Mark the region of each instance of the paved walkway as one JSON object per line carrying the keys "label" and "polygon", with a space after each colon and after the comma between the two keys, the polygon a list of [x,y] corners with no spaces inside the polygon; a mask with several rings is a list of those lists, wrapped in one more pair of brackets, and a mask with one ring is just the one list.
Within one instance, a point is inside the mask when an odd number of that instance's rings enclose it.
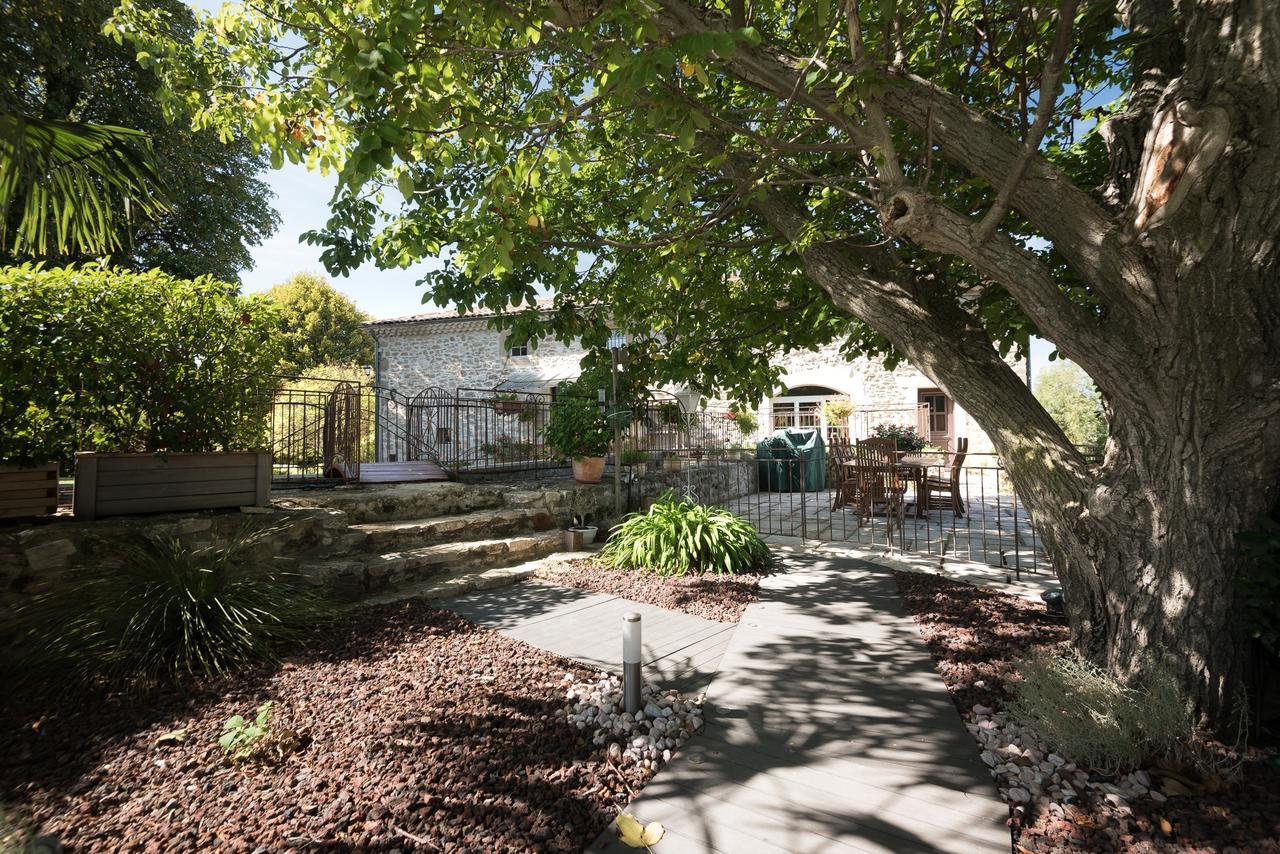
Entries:
{"label": "paved walkway", "polygon": [[474,593],[438,602],[439,606],[448,609],[472,621],[532,645],[610,672],[622,672],[622,614],[634,611],[641,613],[645,679],[687,694],[698,694],[706,690],[734,631],[735,624],[718,622],[605,594],[540,582],[528,582],[514,586]]}
{"label": "paved walkway", "polygon": [[[856,559],[812,554],[785,556],[786,573],[768,578],[730,641],[708,693],[708,726],[648,784],[628,810],[643,822],[662,821],[668,834],[654,852],[750,854],[757,852],[964,852],[1010,852],[1008,812],[954,707],[909,614],[902,607],[891,575],[883,568]],[[624,852],[609,829],[595,842],[592,852]]]}

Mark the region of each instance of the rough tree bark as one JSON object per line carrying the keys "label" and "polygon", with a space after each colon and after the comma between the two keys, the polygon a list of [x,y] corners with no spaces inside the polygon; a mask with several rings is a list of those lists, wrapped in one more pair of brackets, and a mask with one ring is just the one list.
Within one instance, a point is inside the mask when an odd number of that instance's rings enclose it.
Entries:
{"label": "rough tree bark", "polygon": [[[1280,450],[1280,110],[1280,5],[1249,0],[1201,0],[1182,4],[1176,21],[1167,0],[1132,0],[1121,5],[1130,30],[1159,34],[1139,49],[1134,69],[1134,102],[1109,133],[1113,172],[1100,204],[1041,157],[1033,158],[1009,203],[1049,239],[1104,305],[1098,318],[1067,302],[1040,261],[1000,235],[974,240],[974,222],[906,184],[880,187],[887,233],[962,259],[1009,291],[1049,339],[1090,373],[1110,404],[1111,435],[1104,464],[1091,472],[960,307],[932,291],[914,272],[847,244],[803,241],[804,209],[774,191],[753,202],[755,212],[795,245],[813,279],[841,306],[877,329],[967,410],[993,439],[1048,545],[1063,583],[1075,642],[1084,653],[1124,677],[1137,678],[1156,657],[1174,664],[1210,724],[1229,731],[1238,721],[1248,654],[1239,620],[1236,533],[1258,527],[1275,507]],[[885,70],[890,82],[879,106],[922,137],[928,132],[943,156],[997,188],[1019,161],[1020,143],[968,108],[961,99],[899,69]],[[854,142],[866,144],[873,134],[843,116],[836,93],[796,86],[801,61],[767,45],[735,52],[729,62],[738,77],[781,99],[794,93]],[[672,33],[717,28],[683,3],[665,2],[664,26]],[[727,175],[746,181],[744,167],[729,162]]]}

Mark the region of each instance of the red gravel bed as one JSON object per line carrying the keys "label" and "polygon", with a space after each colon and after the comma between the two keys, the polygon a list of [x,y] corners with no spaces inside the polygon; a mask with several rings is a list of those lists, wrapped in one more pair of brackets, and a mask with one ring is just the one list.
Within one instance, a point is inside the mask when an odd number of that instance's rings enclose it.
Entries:
{"label": "red gravel bed", "polygon": [[[0,714],[0,798],[8,818],[32,822],[72,850],[150,851],[261,850],[582,851],[652,774],[630,765],[620,772],[607,760],[607,751],[565,721],[563,677],[588,678],[591,671],[417,601],[363,609],[331,628],[289,663],[226,680],[130,698],[102,693],[75,696],[36,692],[12,698]],[[217,741],[230,715],[249,715],[266,700],[274,701],[271,728],[300,732],[304,746],[277,765],[228,764]],[[188,740],[168,747],[155,744],[159,735],[185,728]]]}
{"label": "red gravel bed", "polygon": [[[1280,770],[1254,755],[1245,765],[1240,779],[1216,794],[1173,795],[1163,805],[1147,798],[1132,802],[1131,809],[1118,809],[1086,792],[1080,804],[1067,807],[1064,819],[1032,809],[1024,818],[1010,818],[1017,853],[1056,854],[1063,852],[1206,852],[1226,854],[1280,851]],[[1009,677],[1016,672],[1014,662],[1039,649],[1063,648],[1070,634],[1062,620],[1048,616],[1041,605],[1020,598],[926,574],[894,572],[898,587],[917,623],[962,718],[973,721],[972,706],[977,703],[1000,710],[1009,698]]]}
{"label": "red gravel bed", "polygon": [[748,574],[665,577],[633,570],[616,569],[594,559],[576,559],[559,563],[540,570],[534,576],[544,580],[616,596],[721,622],[738,622],[749,603],[758,598],[759,575]]}

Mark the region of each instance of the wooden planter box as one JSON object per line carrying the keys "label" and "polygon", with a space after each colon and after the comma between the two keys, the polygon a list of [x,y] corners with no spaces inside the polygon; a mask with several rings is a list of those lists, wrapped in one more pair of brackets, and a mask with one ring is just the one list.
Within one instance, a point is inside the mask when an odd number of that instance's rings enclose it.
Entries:
{"label": "wooden planter box", "polygon": [[268,505],[272,475],[271,454],[254,452],[232,453],[111,454],[83,452],[76,455],[74,513],[77,518],[90,520],[101,516]]}
{"label": "wooden planter box", "polygon": [[38,466],[22,467],[11,465],[0,465],[0,519],[56,514],[58,505],[58,467],[57,462]]}

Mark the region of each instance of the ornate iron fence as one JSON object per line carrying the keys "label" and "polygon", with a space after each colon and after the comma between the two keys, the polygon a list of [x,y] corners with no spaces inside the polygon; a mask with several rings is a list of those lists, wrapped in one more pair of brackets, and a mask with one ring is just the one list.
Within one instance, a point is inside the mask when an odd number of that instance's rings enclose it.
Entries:
{"label": "ornate iron fence", "polygon": [[359,479],[361,463],[393,462],[423,460],[440,461],[434,425],[435,398],[426,391],[410,398],[391,388],[351,381],[303,377],[280,382],[272,393],[266,445],[273,455],[273,478],[278,482],[294,483]]}
{"label": "ornate iron fence", "polygon": [[[793,458],[768,460],[707,459],[700,464],[743,469],[740,473],[720,472],[718,480],[753,484],[728,500],[698,493],[698,479],[690,478],[690,493],[699,500],[722,505],[751,522],[761,534],[835,543],[863,549],[977,563],[1006,570],[1013,576],[1050,570],[1050,564],[1037,535],[1031,513],[1020,500],[1006,472],[995,454],[969,454],[956,476],[957,505],[933,495],[926,505],[922,489],[924,478],[951,481],[950,453],[938,453],[906,478],[899,507],[880,506],[860,507],[857,501],[841,501],[847,478],[836,466],[815,465],[801,453]],[[651,497],[673,484],[646,472],[630,488],[633,494]]]}

